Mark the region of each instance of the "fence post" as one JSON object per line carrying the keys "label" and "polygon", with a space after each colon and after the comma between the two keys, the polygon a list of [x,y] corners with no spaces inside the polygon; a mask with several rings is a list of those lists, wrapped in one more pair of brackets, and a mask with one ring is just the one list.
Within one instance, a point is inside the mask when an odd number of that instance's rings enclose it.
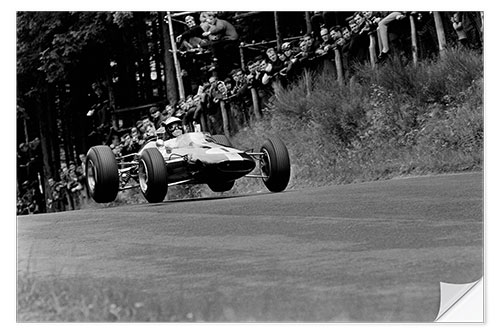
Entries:
{"label": "fence post", "polygon": [[341,55],[340,51],[338,47],[337,46],[334,50],[335,58],[335,62],[337,74],[337,79],[338,83],[343,84],[344,80],[343,68],[342,63]]}
{"label": "fence post", "polygon": [[223,124],[223,130],[224,134],[228,137],[230,136],[229,129],[229,123],[227,110],[225,104],[225,103],[222,99],[220,102],[220,107],[222,116]]}
{"label": "fence post", "polygon": [[239,46],[240,58],[241,65],[241,69],[244,70],[245,68],[245,62],[244,53],[244,49],[243,49],[245,44],[243,43],[245,42],[241,42]]}
{"label": "fence post", "polygon": [[369,35],[370,44],[369,45],[369,52],[371,67],[375,69],[377,57],[376,56],[376,39],[373,31]]}
{"label": "fence post", "polygon": [[442,55],[444,52],[446,48],[446,40],[443,26],[442,19],[439,12],[434,11],[433,13],[436,29],[439,45],[440,54]]}
{"label": "fence post", "polygon": [[202,132],[209,132],[206,119],[205,112],[201,112],[203,113],[200,116],[201,128]]}
{"label": "fence post", "polygon": [[418,61],[418,54],[417,39],[417,35],[415,22],[415,18],[412,12],[409,17],[410,21],[411,31],[412,54],[413,62],[414,66],[416,66]]}
{"label": "fence post", "polygon": [[261,118],[260,108],[259,101],[259,97],[257,91],[255,87],[252,87],[251,90],[253,107],[254,113],[257,120],[260,120]]}

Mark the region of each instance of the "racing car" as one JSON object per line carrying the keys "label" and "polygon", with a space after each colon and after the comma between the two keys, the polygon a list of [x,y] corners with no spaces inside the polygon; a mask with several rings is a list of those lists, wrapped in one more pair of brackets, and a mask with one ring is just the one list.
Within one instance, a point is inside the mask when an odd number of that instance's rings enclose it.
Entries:
{"label": "racing car", "polygon": [[147,143],[136,153],[117,157],[109,146],[101,145],[90,147],[86,157],[86,181],[89,194],[97,203],[105,203],[114,201],[119,191],[139,187],[146,200],[150,203],[164,202],[169,186],[185,184],[207,184],[210,189],[215,192],[223,192],[231,190],[236,180],[243,177],[261,178],[268,189],[273,192],[280,192],[286,190],[290,177],[290,162],[288,150],[283,142],[278,137],[272,136],[266,138],[259,151],[237,149],[232,146],[228,138],[224,135],[213,135],[203,132],[190,132],[168,140],[164,140],[157,138]]}

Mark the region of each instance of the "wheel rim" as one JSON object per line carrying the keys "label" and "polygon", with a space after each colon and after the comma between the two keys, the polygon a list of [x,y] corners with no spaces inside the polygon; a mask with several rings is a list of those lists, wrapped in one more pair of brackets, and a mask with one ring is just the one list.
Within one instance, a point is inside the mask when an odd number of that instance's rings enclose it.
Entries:
{"label": "wheel rim", "polygon": [[86,172],[87,176],[87,181],[90,192],[93,193],[95,189],[97,173],[97,170],[92,160],[89,159],[87,164],[87,168]]}
{"label": "wheel rim", "polygon": [[142,160],[141,159],[139,166],[139,173],[138,171],[139,181],[140,187],[143,192],[146,192],[148,188],[148,170],[146,165],[144,161]]}
{"label": "wheel rim", "polygon": [[270,157],[268,152],[267,149],[262,149],[263,154],[260,159],[260,164],[261,174],[264,178],[264,181],[267,181],[270,175]]}

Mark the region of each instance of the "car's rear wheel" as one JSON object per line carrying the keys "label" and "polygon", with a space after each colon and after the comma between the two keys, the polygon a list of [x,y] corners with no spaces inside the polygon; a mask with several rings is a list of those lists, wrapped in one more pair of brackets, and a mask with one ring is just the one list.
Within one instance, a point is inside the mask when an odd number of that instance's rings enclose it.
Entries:
{"label": "car's rear wheel", "polygon": [[106,203],[115,200],[119,189],[119,176],[116,158],[110,147],[105,145],[98,145],[90,148],[87,154],[86,163],[85,162],[86,180],[88,193],[97,203]]}
{"label": "car's rear wheel", "polygon": [[215,192],[226,192],[230,190],[231,190],[235,183],[235,182],[233,179],[232,181],[219,183],[209,183],[207,184],[212,191]]}
{"label": "car's rear wheel", "polygon": [[214,139],[215,143],[229,147],[232,147],[232,145],[230,141],[225,135],[221,135],[217,134],[218,135],[213,135],[212,138]]}
{"label": "car's rear wheel", "polygon": [[140,157],[138,174],[141,191],[148,202],[153,203],[163,202],[168,190],[167,168],[162,155],[156,148],[148,148],[143,151]]}
{"label": "car's rear wheel", "polygon": [[284,143],[278,137],[269,137],[264,143],[261,148],[262,157],[261,155],[260,166],[261,172],[265,186],[272,192],[281,192],[287,187],[290,177],[290,161],[288,151]]}

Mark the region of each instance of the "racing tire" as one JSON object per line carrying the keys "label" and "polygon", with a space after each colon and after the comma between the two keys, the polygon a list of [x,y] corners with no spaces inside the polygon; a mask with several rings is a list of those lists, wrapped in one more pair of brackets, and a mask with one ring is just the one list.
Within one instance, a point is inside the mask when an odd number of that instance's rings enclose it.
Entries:
{"label": "racing tire", "polygon": [[261,173],[264,177],[263,180],[266,187],[272,192],[281,192],[287,187],[290,177],[290,161],[288,151],[284,143],[278,137],[268,137],[261,148],[261,153],[263,153],[260,163]]}
{"label": "racing tire", "polygon": [[119,189],[119,176],[118,167],[115,155],[109,146],[103,145],[99,145],[90,148],[88,152],[85,164],[86,178],[86,183],[89,196],[93,198],[98,203],[107,203],[115,200]]}
{"label": "racing tire", "polygon": [[149,148],[144,150],[141,154],[139,162],[139,173],[138,171],[140,188],[143,195],[149,203],[158,203],[163,201],[168,191],[167,168],[162,155],[156,148]]}
{"label": "racing tire", "polygon": [[235,181],[233,180],[231,181],[220,183],[211,183],[207,184],[212,191],[215,192],[226,192],[230,190],[231,190],[235,183]]}
{"label": "racing tire", "polygon": [[212,138],[214,139],[215,143],[221,145],[229,147],[232,147],[232,145],[230,141],[225,135],[221,135],[217,134],[218,135],[213,135]]}

